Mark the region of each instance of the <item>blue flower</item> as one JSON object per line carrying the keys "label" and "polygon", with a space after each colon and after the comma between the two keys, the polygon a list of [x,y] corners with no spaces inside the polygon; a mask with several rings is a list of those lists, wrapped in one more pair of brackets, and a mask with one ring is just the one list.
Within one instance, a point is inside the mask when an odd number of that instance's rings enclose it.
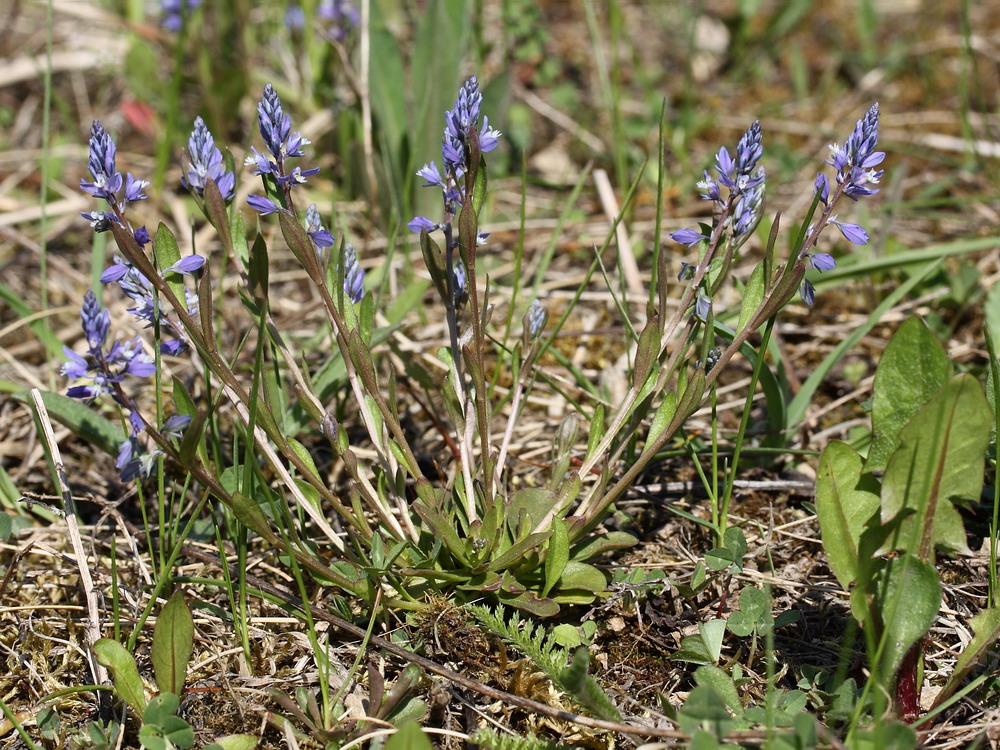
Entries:
{"label": "blue flower", "polygon": [[534,299],[528,309],[524,319],[524,324],[530,339],[537,338],[545,326],[548,316],[546,310],[537,299]]}
{"label": "blue flower", "polygon": [[418,233],[424,231],[429,232],[433,231],[440,226],[427,217],[417,216],[412,219],[407,225],[410,230]]}
{"label": "blue flower", "polygon": [[116,167],[116,144],[100,122],[96,120],[92,124],[91,135],[89,141],[88,168],[93,181],[81,180],[80,189],[94,197],[107,201],[111,210],[103,212],[81,212],[81,216],[89,221],[93,229],[97,232],[109,231],[113,223],[123,223],[125,210],[128,204],[148,198],[142,191],[151,184],[128,173],[124,179]]}
{"label": "blue flower", "polygon": [[213,136],[200,116],[195,119],[193,129],[189,138],[188,147],[189,170],[181,180],[182,185],[202,196],[209,179],[215,181],[220,193],[227,202],[234,196],[235,180],[235,173],[226,170],[222,153],[215,145]]}
{"label": "blue flower", "polygon": [[247,199],[247,204],[261,215],[265,215],[284,210],[281,206],[272,200],[264,196],[260,196],[255,194],[250,194]]}
{"label": "blue flower", "polygon": [[183,25],[187,17],[196,9],[200,6],[201,0],[180,0],[161,0],[161,9],[163,16],[161,23],[164,29],[174,32],[179,31]]}
{"label": "blue flower", "polygon": [[685,228],[671,233],[670,237],[679,243],[690,247],[702,241],[709,240],[708,236],[697,232],[689,228]]}
{"label": "blue flower", "polygon": [[317,16],[327,24],[322,33],[330,39],[339,41],[345,38],[349,30],[360,25],[360,12],[354,5],[346,0],[322,0],[317,8]]}
{"label": "blue flower", "polygon": [[116,144],[98,120],[94,120],[92,124],[91,136],[89,142],[89,149],[88,168],[94,182],[81,181],[79,188],[97,198],[102,198],[112,203],[116,201],[116,194],[121,189],[123,181],[121,176],[116,169]]}
{"label": "blue flower", "polygon": [[762,133],[759,121],[754,121],[741,138],[737,146],[736,159],[732,159],[728,151],[724,146],[720,148],[716,158],[716,168],[718,175],[718,181],[732,191],[739,193],[749,190],[763,183],[764,179],[763,174],[757,175],[753,173],[762,154]]}
{"label": "blue flower", "polygon": [[678,282],[693,279],[696,271],[696,265],[681,261],[681,269],[677,276]]}
{"label": "blue flower", "polygon": [[[478,79],[473,75],[462,86],[453,108],[445,113],[445,126],[442,144],[443,176],[435,162],[426,163],[416,174],[423,179],[425,187],[440,187],[442,191],[445,216],[451,217],[457,214],[461,207],[465,188],[463,178],[469,167],[466,161],[466,148],[469,131],[477,128],[480,153],[486,153],[496,148],[502,133],[490,127],[488,119],[484,115],[480,126],[482,95],[478,87]],[[416,217],[406,225],[414,232],[431,231],[441,226],[424,217]]]}
{"label": "blue flower", "polygon": [[829,183],[825,175],[821,173],[818,173],[815,182],[815,193],[819,194],[820,200],[824,205],[828,205],[829,197]]}
{"label": "blue flower", "polygon": [[343,277],[343,284],[344,292],[353,303],[359,303],[364,296],[364,280],[365,272],[361,267],[355,250],[352,245],[347,243],[344,250],[343,265],[339,270]]}
{"label": "blue flower", "polygon": [[703,321],[707,321],[711,308],[711,299],[699,291],[697,295],[694,310],[695,317]]}
{"label": "blue flower", "polygon": [[258,127],[272,159],[252,148],[252,154],[247,156],[245,160],[246,165],[255,167],[254,174],[259,175],[269,174],[275,179],[276,183],[286,189],[305,184],[306,178],[319,172],[319,167],[306,169],[297,166],[289,173],[285,173],[285,162],[288,158],[305,156],[302,146],[310,145],[310,141],[299,132],[291,130],[291,117],[283,111],[280,99],[269,82],[258,104]]}
{"label": "blue flower", "polygon": [[81,319],[88,346],[86,356],[82,356],[65,346],[64,352],[68,360],[61,369],[62,374],[73,380],[90,380],[87,384],[74,386],[68,389],[67,396],[91,401],[101,395],[114,393],[114,383],[120,383],[128,375],[143,378],[155,373],[155,366],[143,350],[139,337],[127,342],[116,341],[108,349],[107,344],[110,317],[108,311],[102,308],[93,291],[87,290],[81,309]]}
{"label": "blue flower", "polygon": [[837,183],[843,186],[843,192],[853,199],[877,193],[878,189],[870,186],[878,184],[884,170],[872,169],[884,160],[885,152],[874,151],[877,144],[880,112],[877,101],[870,108],[863,118],[857,121],[855,128],[842,147],[832,143],[829,148],[833,154],[827,163],[837,168]]}
{"label": "blue flower", "polygon": [[812,253],[807,255],[806,259],[814,269],[821,272],[831,270],[836,267],[836,262],[832,255],[824,253]]}
{"label": "blue flower", "polygon": [[164,275],[168,273],[191,274],[200,269],[205,264],[205,258],[196,254],[192,254],[181,259],[176,263],[163,270]]}
{"label": "blue flower", "polygon": [[306,214],[306,230],[316,247],[318,252],[324,248],[332,246],[335,241],[334,237],[323,225],[316,204],[314,203],[308,207]]}
{"label": "blue flower", "polygon": [[800,295],[807,306],[812,307],[815,302],[815,288],[812,283],[807,280],[803,280],[799,288]]}
{"label": "blue flower", "polygon": [[869,241],[869,236],[866,230],[859,225],[837,221],[835,217],[831,217],[830,222],[837,226],[845,238],[851,242],[858,245],[866,245]]}

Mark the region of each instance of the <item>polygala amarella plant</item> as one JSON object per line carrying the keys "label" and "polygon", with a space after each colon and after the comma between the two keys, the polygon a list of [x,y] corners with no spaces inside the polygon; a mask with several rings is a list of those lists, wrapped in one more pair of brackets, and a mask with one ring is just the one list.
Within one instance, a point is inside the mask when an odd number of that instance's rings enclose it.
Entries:
{"label": "polygala amarella plant", "polygon": [[[565,603],[587,603],[607,593],[608,577],[591,561],[606,551],[631,545],[633,536],[600,528],[609,510],[697,408],[733,357],[799,291],[810,305],[816,292],[805,277],[808,266],[821,272],[835,266],[831,254],[817,251],[820,234],[832,223],[853,243],[868,242],[864,228],[838,220],[835,208],[878,191],[878,106],[874,104],[842,146],[831,147],[835,178],[816,177],[812,207],[797,234],[792,255],[783,264],[775,256],[776,229],[747,285],[737,327],[727,340],[719,340],[713,300],[764,211],[763,132],[755,121],[741,138],[733,155],[722,147],[698,188],[713,207],[712,224],[673,233],[674,240],[698,250],[674,282],[662,267],[649,315],[636,339],[629,391],[615,414],[599,403],[585,403],[554,432],[551,472],[539,486],[523,487],[513,481],[510,450],[543,354],[559,327],[549,330],[544,301],[510,300],[523,314],[521,339],[510,343],[492,322],[491,285],[477,261],[488,237],[478,223],[489,192],[485,156],[503,139],[487,118],[477,78],[466,80],[444,122],[441,165],[428,161],[416,174],[442,194],[441,216],[410,221],[446,316],[450,344],[436,353],[447,376],[442,379],[420,359],[400,350],[392,329],[376,327],[376,309],[387,302],[366,289],[358,251],[332,236],[314,202],[300,210],[315,168],[303,164],[310,141],[295,129],[275,89],[268,83],[257,106],[257,125],[264,147],[253,146],[245,162],[263,186],[246,200],[259,223],[276,222],[282,239],[312,283],[325,317],[323,365],[307,368],[292,336],[283,336],[268,309],[269,246],[261,230],[251,242],[238,206],[233,158],[218,146],[202,119],[194,120],[182,183],[216,231],[220,248],[182,256],[172,232],[162,223],[153,234],[130,223],[129,205],[145,198],[146,181],[117,172],[115,142],[97,121],[92,128],[87,192],[107,205],[85,215],[96,232],[111,232],[120,253],[101,280],[117,284],[135,304],[129,311],[153,333],[156,359],[141,354],[138,340],[107,349],[108,319],[93,296],[86,299],[83,316],[89,354],[72,354],[65,374],[88,380],[69,394],[90,399],[111,394],[131,427],[119,459],[123,479],[136,479],[171,460],[181,466],[246,526],[345,593],[371,600],[379,587],[390,607],[423,609],[429,595],[443,593],[462,599],[493,598],[539,615],[553,615]],[[253,377],[236,370],[236,352],[222,352],[215,325],[222,301],[213,286],[213,265],[244,280],[239,298],[257,332]],[[206,376],[197,395],[173,380],[175,415],[143,415],[143,399],[125,393],[124,375],[162,377],[161,357],[189,357]],[[400,387],[401,375],[424,388],[451,447],[434,471],[424,466],[400,417],[409,413],[411,387]],[[328,441],[348,480],[331,488],[314,463],[305,438]],[[259,472],[223,459],[235,437]],[[319,533],[331,550],[320,556],[302,540]],[[586,451],[578,450],[581,422],[589,422]],[[638,443],[642,451],[624,466],[625,451]],[[223,421],[213,417],[223,407],[233,416]],[[342,428],[345,413],[360,430]]]}

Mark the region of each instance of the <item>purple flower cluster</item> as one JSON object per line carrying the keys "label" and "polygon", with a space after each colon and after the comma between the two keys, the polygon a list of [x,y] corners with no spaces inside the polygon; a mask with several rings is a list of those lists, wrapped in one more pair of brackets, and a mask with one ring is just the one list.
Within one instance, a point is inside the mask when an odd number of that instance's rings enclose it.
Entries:
{"label": "purple flower cluster", "polygon": [[88,168],[93,181],[81,180],[80,189],[96,198],[105,200],[110,210],[104,211],[80,212],[97,232],[109,231],[112,223],[123,224],[126,207],[131,203],[144,200],[148,197],[142,192],[150,183],[148,181],[139,179],[128,173],[124,179],[116,167],[116,144],[110,135],[99,121],[95,120],[92,125],[89,147]]}
{"label": "purple flower cluster", "polygon": [[[122,291],[137,305],[127,310],[148,328],[158,321],[170,328],[174,327],[163,317],[154,299],[154,289],[149,279],[139,270],[116,255],[113,264],[104,271],[100,278],[102,284],[117,282]],[[177,273],[184,275],[194,273],[204,265],[205,259],[198,255],[189,255],[164,270],[163,274]],[[161,353],[174,356],[183,353],[187,347],[181,339],[168,340],[160,344]],[[185,289],[185,304],[189,315],[196,315],[198,308],[198,297],[190,289]]]}
{"label": "purple flower cluster", "polygon": [[[724,229],[729,229],[728,240],[730,252],[742,245],[759,223],[762,212],[766,172],[758,163],[762,155],[762,131],[758,121],[754,121],[738,141],[735,159],[724,145],[716,154],[714,178],[706,169],[696,186],[701,192],[702,199],[713,202]],[[671,238],[683,245],[690,247],[710,239],[709,230],[699,231],[685,227],[670,234]],[[711,299],[703,288],[698,290],[692,313],[701,320],[707,320],[711,306]],[[678,281],[695,278],[697,267],[683,262]]]}
{"label": "purple flower cluster", "polygon": [[359,26],[361,19],[360,13],[357,7],[347,0],[322,0],[317,8],[316,14],[324,23],[321,30],[324,36],[332,40],[340,41],[344,39],[350,30]]}
{"label": "purple flower cluster", "polygon": [[182,186],[202,196],[209,179],[215,182],[221,194],[226,201],[232,200],[235,190],[235,174],[225,169],[222,153],[215,145],[214,139],[200,115],[195,120],[188,144],[189,171],[181,179]]}
{"label": "purple flower cluster", "polygon": [[[758,121],[754,121],[738,142],[735,160],[724,145],[716,154],[716,177],[712,177],[708,171],[704,171],[704,178],[695,185],[701,192],[701,198],[716,203],[732,230],[731,241],[737,244],[755,228],[760,218],[766,173],[758,164],[762,154],[762,131]],[[677,242],[690,247],[710,238],[707,234],[686,228],[674,232],[669,236]],[[722,187],[727,188],[727,194],[723,193]]]}
{"label": "purple flower cluster", "polygon": [[164,29],[175,32],[181,29],[187,17],[191,15],[201,4],[201,0],[161,0],[161,9],[163,16],[161,23]]}
{"label": "purple flower cluster", "polygon": [[74,380],[88,380],[88,384],[73,386],[66,395],[91,402],[101,395],[114,394],[114,384],[122,382],[128,375],[143,378],[152,375],[155,371],[154,365],[142,348],[142,343],[139,337],[126,342],[116,341],[108,348],[107,342],[110,324],[110,313],[101,306],[93,291],[87,290],[81,310],[82,325],[88,344],[87,354],[83,357],[67,347],[63,350],[69,360],[62,367],[62,374]]}
{"label": "purple flower cluster", "polygon": [[[463,85],[453,108],[445,113],[445,127],[442,145],[443,176],[432,160],[415,173],[424,180],[424,187],[439,187],[443,193],[445,224],[460,210],[464,196],[464,176],[469,167],[466,161],[466,146],[470,129],[478,129],[479,152],[486,153],[496,148],[502,133],[490,127],[487,116],[482,116],[482,124],[478,126],[482,99],[477,78],[473,75]],[[443,226],[426,217],[417,216],[408,223],[408,228],[413,232],[431,231]]]}
{"label": "purple flower cluster", "polygon": [[[80,313],[88,348],[86,355],[80,355],[64,346],[64,352],[68,360],[62,367],[61,374],[73,380],[87,380],[86,384],[73,386],[66,391],[68,396],[92,402],[101,395],[111,395],[114,401],[129,411],[129,435],[120,446],[116,462],[121,481],[129,481],[150,472],[155,459],[162,451],[146,452],[138,439],[145,427],[134,402],[118,385],[128,376],[146,378],[155,373],[155,365],[144,351],[139,336],[127,342],[115,341],[109,347],[107,342],[110,326],[109,312],[103,308],[94,293],[88,289]],[[176,415],[167,419],[162,430],[163,434],[179,437],[192,419],[187,416]]]}
{"label": "purple flower cluster", "polygon": [[364,298],[364,282],[365,272],[361,267],[355,249],[351,244],[347,243],[344,250],[343,265],[338,268],[338,275],[343,275],[343,285],[344,291],[352,303],[358,303]]}
{"label": "purple flower cluster", "polygon": [[[251,147],[252,155],[246,157],[245,164],[254,167],[254,174],[261,176],[266,181],[271,180],[274,186],[288,195],[292,188],[305,184],[308,177],[318,174],[319,168],[303,169],[299,166],[294,167],[290,172],[286,172],[286,159],[305,156],[302,147],[311,143],[297,131],[291,131],[291,117],[284,112],[279,97],[269,82],[265,87],[262,99],[258,103],[258,127],[267,148],[268,155],[257,151],[256,147]],[[280,204],[265,196],[250,195],[247,203],[263,216],[283,209]]]}
{"label": "purple flower cluster", "polygon": [[[865,246],[869,241],[869,234],[861,225],[839,221],[832,211],[837,202],[845,195],[853,200],[876,194],[878,190],[874,185],[878,184],[885,171],[873,169],[885,159],[885,152],[876,151],[880,110],[877,101],[856,124],[854,129],[842,147],[835,143],[829,146],[832,156],[826,162],[837,170],[836,179],[837,187],[832,194],[829,179],[822,173],[818,173],[814,185],[814,191],[825,209],[818,231],[816,226],[810,228],[809,237],[801,257],[818,271],[830,270],[836,266],[834,258],[829,254],[808,252],[814,243],[819,230],[827,223],[833,223],[850,243]],[[799,292],[807,305],[812,306],[815,300],[815,287],[807,280],[803,280]]]}

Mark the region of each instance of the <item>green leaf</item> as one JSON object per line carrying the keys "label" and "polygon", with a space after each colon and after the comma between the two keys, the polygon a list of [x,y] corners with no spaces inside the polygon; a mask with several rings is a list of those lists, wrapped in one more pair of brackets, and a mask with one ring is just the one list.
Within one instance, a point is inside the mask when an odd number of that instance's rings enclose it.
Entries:
{"label": "green leaf", "polygon": [[560,581],[559,592],[564,592],[577,589],[597,593],[603,593],[607,586],[607,579],[604,573],[597,567],[574,560],[569,560],[564,569]]}
{"label": "green leaf", "polygon": [[939,546],[951,551],[968,552],[962,520],[953,503],[957,501],[978,501],[983,485],[985,456],[991,423],[989,407],[979,383],[971,375],[958,375],[938,391],[910,420],[899,435],[899,446],[890,459],[883,480],[881,517],[884,525],[905,508],[915,511],[914,515],[905,519],[890,540],[893,549],[909,551],[926,560],[933,560],[933,547]]}
{"label": "green leaf", "polygon": [[[120,446],[126,436],[120,426],[105,419],[81,401],[60,394],[49,392],[41,392],[42,400],[50,416],[71,430],[74,434],[108,454],[116,457]],[[30,391],[25,390],[12,394],[15,399],[27,404],[31,403]]]}
{"label": "green leaf", "polygon": [[862,458],[845,443],[834,441],[827,445],[820,459],[816,483],[816,508],[824,548],[831,569],[845,590],[857,581],[861,568],[859,553],[859,543],[867,522],[879,511],[879,484],[870,474],[862,474]]}
{"label": "green leaf", "polygon": [[884,562],[884,584],[879,603],[884,626],[879,676],[885,685],[890,685],[906,653],[929,629],[940,608],[941,588],[937,572],[934,566],[910,553],[905,553]]}
{"label": "green leaf", "polygon": [[713,665],[704,665],[697,668],[694,673],[694,679],[697,685],[707,687],[713,690],[723,702],[729,710],[738,715],[742,712],[743,707],[739,697],[739,693],[730,675],[720,668]]}
{"label": "green leaf", "polygon": [[555,616],[560,610],[559,605],[551,599],[539,597],[532,592],[529,591],[515,596],[510,596],[502,594],[498,597],[503,604],[508,605],[542,618]]}
{"label": "green leaf", "polygon": [[726,628],[726,619],[714,619],[704,623],[699,623],[698,627],[700,635],[711,657],[713,662],[717,662],[721,655],[723,639]]}
{"label": "green leaf", "polygon": [[145,713],[146,703],[144,689],[134,658],[119,642],[110,639],[102,638],[95,643],[93,649],[98,662],[110,670],[116,694],[129,705],[139,717]]}
{"label": "green leaf", "polygon": [[[177,263],[181,258],[178,246],[174,235],[164,223],[160,221],[153,239],[153,248],[157,263],[156,267],[162,273],[169,267]],[[172,272],[163,276],[178,301],[185,304],[185,287],[182,274]]]}
{"label": "green leaf", "polygon": [[658,315],[653,315],[648,320],[639,337],[635,356],[633,380],[635,387],[641,389],[651,372],[659,351],[659,342],[660,332]]}
{"label": "green leaf", "polygon": [[548,595],[563,574],[569,560],[569,546],[567,522],[561,519],[555,519],[552,524],[552,533],[548,541],[547,552],[544,564],[545,582],[542,593],[543,597]]}
{"label": "green leaf", "polygon": [[397,731],[385,741],[384,750],[433,750],[433,744],[415,721],[405,721],[399,725]]}
{"label": "green leaf", "polygon": [[669,391],[664,397],[656,411],[653,418],[646,441],[649,444],[656,440],[663,432],[672,421],[676,411],[677,401],[676,395],[673,391]]}
{"label": "green leaf", "polygon": [[193,646],[193,619],[189,608],[181,592],[177,591],[170,598],[161,611],[154,630],[151,657],[157,684],[161,692],[181,695]]}
{"label": "green leaf", "polygon": [[894,335],[882,356],[875,378],[872,411],[873,438],[865,468],[868,473],[885,469],[900,440],[902,429],[929,399],[936,392],[947,383],[952,373],[952,366],[942,346],[920,318],[913,317],[904,322]]}
{"label": "green leaf", "polygon": [[737,333],[743,330],[762,302],[766,285],[764,263],[762,262],[755,267],[750,276],[743,291],[743,297],[738,322],[735,329]]}
{"label": "green leaf", "polygon": [[626,532],[618,531],[612,531],[580,542],[572,548],[570,556],[572,560],[582,562],[598,556],[606,552],[627,548],[635,545],[638,541],[636,537]]}

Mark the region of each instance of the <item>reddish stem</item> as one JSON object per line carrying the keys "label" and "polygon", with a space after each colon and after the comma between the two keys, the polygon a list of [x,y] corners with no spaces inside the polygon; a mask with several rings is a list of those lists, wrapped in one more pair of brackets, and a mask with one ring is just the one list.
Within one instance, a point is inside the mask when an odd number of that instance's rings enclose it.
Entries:
{"label": "reddish stem", "polygon": [[921,687],[918,681],[918,669],[922,653],[922,645],[919,641],[909,649],[903,660],[897,677],[895,701],[896,714],[905,721],[917,718],[920,714],[920,697]]}

